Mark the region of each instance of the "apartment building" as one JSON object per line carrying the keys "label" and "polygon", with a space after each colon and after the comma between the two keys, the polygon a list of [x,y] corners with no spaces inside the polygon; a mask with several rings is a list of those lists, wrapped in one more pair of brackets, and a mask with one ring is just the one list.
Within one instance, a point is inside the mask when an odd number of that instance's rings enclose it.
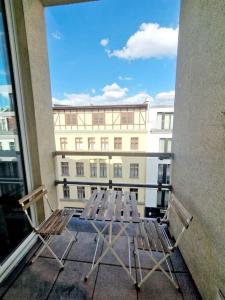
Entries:
{"label": "apartment building", "polygon": [[[151,106],[149,110],[148,135],[147,151],[152,153],[157,152],[164,153],[168,153],[172,152],[171,149],[172,139],[173,121],[174,107],[171,103],[171,105],[159,105]],[[170,184],[171,182],[170,173],[171,175],[171,159],[167,159],[161,160],[156,157],[148,157],[146,165],[146,180],[151,183],[160,185],[163,184]],[[154,208],[159,208],[163,212],[168,205],[169,196],[170,192],[159,188],[157,189],[146,189],[146,201],[145,216],[148,217],[154,210]]]}
{"label": "apartment building", "polygon": [[[113,189],[128,191],[135,191],[138,203],[139,211],[144,215],[145,199],[145,189],[135,187],[135,184],[146,184],[146,157],[138,157],[138,152],[146,152],[147,143],[148,103],[143,104],[127,105],[96,106],[76,107],[68,107],[56,106],[53,108],[54,118],[56,149],[58,151],[76,151],[80,154],[68,155],[56,155],[57,175],[58,180],[76,181],[76,184],[58,185],[58,197],[60,207],[70,207],[83,208],[85,204],[85,200],[89,198],[94,189],[106,189],[111,180],[114,184]],[[124,152],[134,153],[134,156],[125,156]],[[132,185],[127,187],[118,185],[122,183]],[[112,155],[104,155],[104,152],[108,152]]]}

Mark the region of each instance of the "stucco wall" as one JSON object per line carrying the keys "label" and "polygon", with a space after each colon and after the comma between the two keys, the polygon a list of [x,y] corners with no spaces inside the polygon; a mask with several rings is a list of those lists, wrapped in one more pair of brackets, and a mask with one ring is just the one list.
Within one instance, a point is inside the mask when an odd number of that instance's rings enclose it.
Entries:
{"label": "stucco wall", "polygon": [[[29,147],[31,167],[32,172],[33,188],[35,188],[41,184],[45,184],[49,192],[49,197],[52,204],[56,207],[57,205],[56,189],[54,185],[55,175],[55,166],[52,154],[55,148],[51,94],[50,89],[50,81],[45,31],[44,9],[40,0],[19,0],[12,2],[14,19],[16,42],[18,50],[18,59],[20,71],[24,106],[27,131],[27,139]],[[43,209],[39,205],[39,217],[41,218],[43,214]]]}
{"label": "stucco wall", "polygon": [[[204,299],[216,299],[217,289],[221,289],[225,295],[225,166],[225,35],[225,0],[183,0],[181,8],[177,71],[174,129],[174,137],[173,150],[175,157],[173,168],[172,182],[176,196],[194,216],[194,221],[181,245],[181,250],[196,283]],[[176,232],[176,227],[173,223],[171,231]]]}

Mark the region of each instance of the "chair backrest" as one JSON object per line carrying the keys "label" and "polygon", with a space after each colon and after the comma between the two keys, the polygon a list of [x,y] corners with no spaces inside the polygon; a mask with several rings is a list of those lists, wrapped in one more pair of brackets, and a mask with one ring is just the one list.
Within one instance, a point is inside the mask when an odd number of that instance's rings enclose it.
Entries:
{"label": "chair backrest", "polygon": [[42,185],[33,191],[22,198],[18,200],[20,205],[21,205],[23,210],[26,211],[30,206],[34,204],[41,199],[47,194],[47,190],[44,185]]}
{"label": "chair backrest", "polygon": [[171,207],[179,218],[180,221],[186,229],[188,228],[193,218],[193,217],[181,203],[176,197],[173,193],[171,196],[171,198],[169,204],[169,210]]}

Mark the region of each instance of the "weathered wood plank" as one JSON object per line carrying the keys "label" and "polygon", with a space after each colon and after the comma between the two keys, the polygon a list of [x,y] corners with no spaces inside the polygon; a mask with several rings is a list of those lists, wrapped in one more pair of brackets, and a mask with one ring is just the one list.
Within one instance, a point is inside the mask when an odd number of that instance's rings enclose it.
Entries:
{"label": "weathered wood plank", "polygon": [[91,208],[93,205],[94,201],[97,196],[98,191],[96,189],[92,194],[87,203],[81,215],[80,214],[80,219],[87,219],[89,215],[89,212]]}
{"label": "weathered wood plank", "polygon": [[93,221],[96,217],[96,214],[100,204],[104,195],[104,191],[99,191],[95,200],[93,206],[90,211],[88,219],[92,219]]}
{"label": "weathered wood plank", "polygon": [[130,222],[130,218],[131,220],[130,216],[131,208],[130,197],[129,192],[125,192],[124,194],[124,198],[123,205],[124,203],[123,210],[123,221],[126,222]]}
{"label": "weathered wood plank", "polygon": [[118,191],[117,194],[115,201],[115,219],[113,219],[117,222],[120,222],[121,221],[122,205],[122,192],[120,191]]}
{"label": "weathered wood plank", "polygon": [[115,208],[114,205],[115,207],[116,191],[112,191],[111,195],[110,196],[108,201],[108,205],[107,209],[106,216],[105,220],[107,221],[111,221],[113,218]]}
{"label": "weathered wood plank", "polygon": [[132,217],[132,222],[137,223],[141,222],[140,221],[139,212],[138,214],[137,205],[136,196],[134,192],[129,193],[131,194],[131,201]]}
{"label": "weathered wood plank", "polygon": [[153,220],[153,222],[155,226],[158,236],[163,248],[165,253],[168,253],[169,251],[168,246],[163,235],[161,231],[160,225],[158,224],[156,220]]}
{"label": "weathered wood plank", "polygon": [[109,195],[109,191],[106,191],[104,194],[104,196],[101,206],[97,215],[96,220],[101,220],[99,221],[103,220],[102,221],[105,219],[105,215],[108,205]]}

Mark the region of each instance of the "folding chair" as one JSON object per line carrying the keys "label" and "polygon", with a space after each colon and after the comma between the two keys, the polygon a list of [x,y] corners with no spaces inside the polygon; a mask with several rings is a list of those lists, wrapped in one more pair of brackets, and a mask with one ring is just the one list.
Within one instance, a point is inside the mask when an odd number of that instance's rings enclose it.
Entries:
{"label": "folding chair", "polygon": [[[37,236],[41,241],[43,245],[35,255],[31,261],[31,263],[34,263],[44,250],[46,247],[52,255],[57,261],[62,269],[64,268],[62,261],[66,254],[69,249],[70,245],[75,241],[75,236],[68,230],[67,226],[70,220],[75,212],[75,210],[69,209],[59,209],[53,210],[48,199],[47,195],[47,191],[44,186],[40,186],[40,187],[36,189],[30,193],[19,200],[19,203],[22,207],[23,211],[24,211],[33,230]],[[36,226],[31,217],[31,211],[28,212],[28,209],[35,205],[41,199],[45,199],[51,211],[51,215],[40,224],[41,225]],[[57,256],[50,246],[51,241],[53,236],[57,236],[61,235],[65,231],[70,237],[69,242],[61,258]]]}
{"label": "folding chair", "polygon": [[[135,252],[137,256],[138,263],[140,276],[140,280],[137,286],[138,290],[144,282],[159,268],[170,281],[177,290],[179,287],[175,280],[170,268],[170,266],[167,260],[178,245],[184,233],[188,228],[193,218],[180,202],[176,199],[175,195],[172,195],[169,204],[168,208],[163,219],[143,219],[136,229],[136,233],[134,238]],[[181,224],[181,230],[174,245],[172,246],[165,230],[164,226],[161,225],[166,222],[169,226],[169,214],[171,209],[175,212]],[[148,254],[148,256],[154,264],[153,268],[143,277],[141,267],[141,263],[140,256],[141,250]],[[154,255],[155,251],[163,253],[162,259],[157,260]],[[165,270],[162,263],[166,262],[169,271],[169,275]]]}

